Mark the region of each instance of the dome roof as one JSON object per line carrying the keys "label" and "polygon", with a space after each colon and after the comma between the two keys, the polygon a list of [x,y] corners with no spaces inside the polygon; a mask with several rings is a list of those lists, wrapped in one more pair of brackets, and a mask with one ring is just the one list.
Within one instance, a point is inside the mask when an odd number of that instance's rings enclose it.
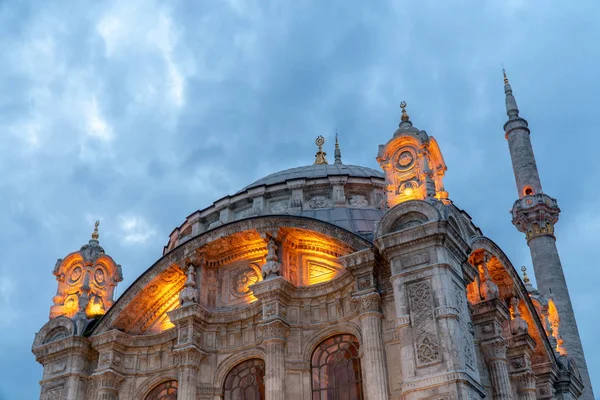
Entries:
{"label": "dome roof", "polygon": [[323,164],[319,165],[312,165],[288,169],[271,174],[256,181],[240,190],[238,193],[259,186],[268,186],[296,179],[309,179],[324,178],[328,176],[343,176],[369,178],[372,177],[385,179],[384,173],[380,171],[371,168],[360,166],[341,164]]}

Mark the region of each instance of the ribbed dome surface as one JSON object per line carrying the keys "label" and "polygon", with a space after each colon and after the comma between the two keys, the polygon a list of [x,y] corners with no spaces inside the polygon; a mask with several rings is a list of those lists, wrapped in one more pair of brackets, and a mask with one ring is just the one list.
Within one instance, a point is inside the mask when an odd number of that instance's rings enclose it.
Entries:
{"label": "ribbed dome surface", "polygon": [[340,164],[324,164],[320,165],[313,165],[293,168],[274,173],[258,180],[240,190],[242,192],[248,189],[259,186],[267,186],[285,182],[291,180],[304,178],[309,179],[323,178],[329,176],[335,176],[346,175],[350,177],[361,177],[368,178],[372,177],[385,179],[384,173],[380,171],[371,168],[360,166]]}

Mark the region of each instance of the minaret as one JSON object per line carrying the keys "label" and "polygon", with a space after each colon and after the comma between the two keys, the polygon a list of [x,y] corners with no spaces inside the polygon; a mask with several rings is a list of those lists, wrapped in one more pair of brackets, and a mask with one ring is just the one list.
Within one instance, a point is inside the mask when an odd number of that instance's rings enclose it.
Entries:
{"label": "minaret", "polygon": [[556,306],[560,320],[560,330],[568,356],[574,359],[581,374],[585,388],[581,399],[594,400],[591,383],[567,285],[555,241],[554,230],[560,211],[556,200],[543,192],[530,139],[530,132],[527,121],[519,116],[519,111],[506,74],[503,69],[508,121],[504,124],[505,136],[508,142],[519,197],[512,209],[512,222],[518,230],[526,234],[527,243],[530,249],[538,290],[544,296],[552,299]]}

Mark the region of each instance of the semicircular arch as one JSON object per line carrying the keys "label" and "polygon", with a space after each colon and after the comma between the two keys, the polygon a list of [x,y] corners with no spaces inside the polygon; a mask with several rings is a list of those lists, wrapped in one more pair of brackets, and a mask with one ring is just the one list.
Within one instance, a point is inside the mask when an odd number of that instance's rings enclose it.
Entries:
{"label": "semicircular arch", "polygon": [[224,359],[217,367],[213,383],[215,388],[222,388],[229,372],[237,365],[245,361],[252,359],[259,359],[265,361],[266,359],[266,352],[260,347],[250,349],[235,353]]}
{"label": "semicircular arch", "polygon": [[345,322],[330,326],[322,329],[313,334],[310,338],[306,340],[307,345],[303,352],[303,359],[306,363],[307,366],[310,366],[312,355],[317,347],[325,340],[333,336],[344,334],[350,334],[356,337],[359,343],[361,351],[362,353],[362,333],[358,325],[350,322]]}
{"label": "semicircular arch", "polygon": [[223,237],[237,233],[251,230],[266,231],[273,231],[282,228],[294,228],[312,231],[334,238],[343,243],[354,251],[372,247],[371,243],[367,240],[354,233],[327,222],[300,216],[269,215],[255,217],[229,223],[218,227],[197,236],[183,243],[164,255],[158,260],[130,285],[123,294],[100,320],[91,334],[103,333],[111,329],[123,311],[149,284],[172,265],[184,265],[186,259],[193,255],[196,249]]}

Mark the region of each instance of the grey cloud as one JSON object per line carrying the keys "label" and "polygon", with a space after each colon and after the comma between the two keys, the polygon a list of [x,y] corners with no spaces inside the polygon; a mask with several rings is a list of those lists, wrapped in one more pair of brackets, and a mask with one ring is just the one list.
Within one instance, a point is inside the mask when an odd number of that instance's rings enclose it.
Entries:
{"label": "grey cloud", "polygon": [[[41,371],[29,350],[35,332],[45,323],[56,286],[51,272],[55,261],[87,242],[95,218],[102,218],[100,243],[123,267],[125,281],[120,284],[119,293],[159,257],[168,234],[192,212],[262,176],[278,170],[313,163],[315,136],[327,136],[326,150],[332,159],[334,131],[339,130],[344,162],[375,167],[376,146],[389,140],[399,122],[399,102],[406,99],[411,120],[438,140],[448,166],[446,186],[454,203],[468,211],[484,232],[503,247],[516,266],[531,263],[524,239],[511,225],[509,211],[516,194],[502,126],[505,120],[500,63],[505,62],[523,116],[530,121],[534,146],[546,192],[557,197],[564,212],[556,233],[593,377],[600,371],[600,354],[591,341],[598,324],[595,311],[588,304],[595,292],[594,225],[589,223],[598,193],[595,176],[600,175],[594,117],[599,84],[598,11],[595,1],[580,2],[577,8],[559,2],[543,5],[516,1],[468,2],[302,2],[255,5],[241,2],[84,2],[74,3],[4,2],[0,4],[0,198],[0,242],[3,250],[0,277],[14,286],[9,303],[0,302],[0,307],[9,307],[16,317],[2,322],[3,336],[0,353],[0,399],[36,398]],[[113,137],[90,136],[91,128],[101,129],[103,123]],[[137,242],[125,239],[140,230],[154,233]],[[139,224],[132,232],[122,225],[127,218]],[[178,78],[182,81],[181,103],[177,103]],[[101,31],[115,36],[106,41]]]}

